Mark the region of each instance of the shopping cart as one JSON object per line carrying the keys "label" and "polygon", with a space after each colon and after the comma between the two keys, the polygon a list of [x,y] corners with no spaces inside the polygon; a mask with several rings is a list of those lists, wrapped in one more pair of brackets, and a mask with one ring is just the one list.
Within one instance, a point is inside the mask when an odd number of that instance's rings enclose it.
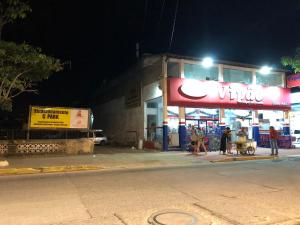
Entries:
{"label": "shopping cart", "polygon": [[236,146],[236,148],[237,154],[246,155],[254,155],[256,150],[257,145],[256,141],[254,141],[250,139],[251,140],[239,140],[235,142]]}

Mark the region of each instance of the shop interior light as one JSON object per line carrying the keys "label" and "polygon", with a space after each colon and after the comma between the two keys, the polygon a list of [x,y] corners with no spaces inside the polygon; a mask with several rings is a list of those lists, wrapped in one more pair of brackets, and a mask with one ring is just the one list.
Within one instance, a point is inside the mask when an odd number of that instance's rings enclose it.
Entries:
{"label": "shop interior light", "polygon": [[267,66],[263,66],[259,71],[261,74],[266,75],[270,74],[270,73],[272,69],[272,68]]}
{"label": "shop interior light", "polygon": [[202,60],[201,64],[203,67],[208,68],[212,66],[213,64],[213,59],[209,57],[206,57]]}

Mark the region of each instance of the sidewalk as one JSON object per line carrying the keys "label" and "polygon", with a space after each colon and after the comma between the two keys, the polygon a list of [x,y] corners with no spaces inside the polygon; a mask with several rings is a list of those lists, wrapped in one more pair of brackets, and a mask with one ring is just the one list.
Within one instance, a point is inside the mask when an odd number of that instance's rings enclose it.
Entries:
{"label": "sidewalk", "polygon": [[[273,159],[274,157],[270,155],[270,149],[257,148],[255,156],[226,155],[222,155],[217,152],[209,152],[205,156],[203,152],[199,155],[194,155],[188,152],[175,151],[165,152],[161,152],[149,150],[133,150],[129,148],[119,148],[107,146],[102,147],[96,147],[94,155],[77,155],[73,156],[59,155],[55,156],[51,155],[29,156],[19,157],[12,157],[0,158],[0,160],[7,160],[9,163],[9,167],[0,167],[0,175],[25,174],[42,173],[65,172],[88,170],[119,169],[144,168],[163,167],[170,167],[203,164],[208,164],[220,162],[266,159]],[[279,157],[295,155],[300,155],[300,149],[279,149]]]}

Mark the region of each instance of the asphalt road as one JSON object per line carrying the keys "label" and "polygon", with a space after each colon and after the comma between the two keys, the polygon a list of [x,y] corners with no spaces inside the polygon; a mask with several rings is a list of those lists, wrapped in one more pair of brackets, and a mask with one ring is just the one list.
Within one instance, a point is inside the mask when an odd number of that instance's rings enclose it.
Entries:
{"label": "asphalt road", "polygon": [[[281,160],[274,160],[250,161],[190,166],[188,167],[106,171],[32,175],[0,177],[0,225],[7,225],[81,225],[85,224],[90,225],[141,225],[148,224],[147,220],[154,213],[176,210],[188,213],[198,220],[196,224],[256,224],[278,224],[289,225],[300,224],[300,157],[292,157]],[[157,218],[169,225],[193,224],[186,223],[186,218],[180,218],[179,214],[165,214]]]}

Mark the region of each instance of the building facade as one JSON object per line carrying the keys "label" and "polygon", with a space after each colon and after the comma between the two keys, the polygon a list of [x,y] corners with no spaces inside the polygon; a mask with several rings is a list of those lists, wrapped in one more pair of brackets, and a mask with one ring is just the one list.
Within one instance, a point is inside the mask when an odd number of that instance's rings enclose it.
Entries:
{"label": "building facade", "polygon": [[146,147],[153,147],[167,150],[173,147],[186,149],[190,139],[190,128],[195,125],[205,132],[209,150],[217,150],[219,146],[218,142],[220,133],[227,125],[232,129],[233,139],[237,138],[235,134],[242,127],[247,127],[249,138],[253,139],[261,146],[268,146],[268,130],[271,125],[281,132],[279,143],[280,147],[289,147],[291,142],[289,127],[289,112],[291,108],[290,97],[290,90],[286,88],[285,71],[281,70],[273,70],[267,74],[263,74],[259,67],[248,65],[221,61],[215,62],[208,66],[202,64],[200,59],[168,54],[145,56],[132,68],[118,80],[106,86],[99,92],[98,97],[104,103],[93,108],[94,118],[94,128],[104,129],[113,141],[123,144],[137,144],[139,140],[144,140]]}

